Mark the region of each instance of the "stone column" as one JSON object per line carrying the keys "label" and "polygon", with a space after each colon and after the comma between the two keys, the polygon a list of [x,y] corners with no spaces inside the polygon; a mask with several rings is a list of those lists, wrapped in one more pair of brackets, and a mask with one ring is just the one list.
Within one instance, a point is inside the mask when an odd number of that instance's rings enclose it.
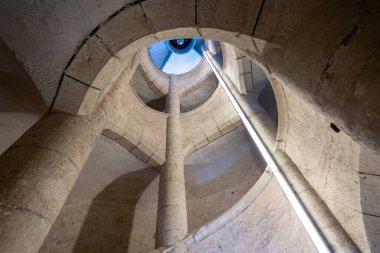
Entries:
{"label": "stone column", "polygon": [[156,233],[156,247],[165,247],[174,245],[186,237],[188,230],[187,216],[186,199],[184,171],[184,157],[182,149],[180,119],[180,100],[177,85],[177,76],[170,75],[169,80],[169,91],[166,106],[167,111],[169,115],[167,121],[166,156],[166,160],[160,171],[159,194]]}
{"label": "stone column", "polygon": [[50,229],[71,190],[95,143],[97,137],[102,133],[102,123],[94,118],[90,122],[87,117],[79,117],[58,113],[45,115],[34,125],[6,151],[0,157],[0,252],[15,253],[37,253]]}

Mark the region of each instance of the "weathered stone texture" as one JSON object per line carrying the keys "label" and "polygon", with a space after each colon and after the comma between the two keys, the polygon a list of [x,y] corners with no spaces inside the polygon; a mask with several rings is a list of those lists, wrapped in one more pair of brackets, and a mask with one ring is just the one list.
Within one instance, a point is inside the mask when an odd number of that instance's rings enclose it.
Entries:
{"label": "weathered stone texture", "polygon": [[65,75],[62,81],[60,90],[54,104],[54,110],[60,111],[71,114],[76,115],[88,115],[92,113],[95,106],[98,101],[98,98],[100,94],[100,90],[96,89],[71,78],[71,77]]}
{"label": "weathered stone texture", "polygon": [[[98,31],[92,30],[129,1],[98,1],[70,2],[52,1],[38,5],[31,2],[5,1],[0,4],[0,23],[1,37],[22,62],[48,105],[56,93],[58,83],[66,65],[82,41],[86,40],[63,77],[54,109],[76,114],[90,114],[100,95],[99,89],[106,91],[116,83],[112,76],[122,68],[124,56],[159,40],[182,36],[199,36],[232,42],[236,46],[248,50],[285,86],[288,108],[278,110],[288,118],[286,130],[280,129],[282,146],[289,155],[338,220],[362,251],[379,251],[379,208],[377,195],[379,171],[375,157],[366,165],[359,153],[366,145],[377,158],[380,144],[379,73],[379,4],[375,1],[277,1],[273,0],[255,1],[221,1],[201,0],[195,1],[150,0],[128,6],[101,25]],[[168,115],[154,112],[140,103],[126,84],[111,98],[113,102],[93,114],[90,122],[78,117],[55,115],[46,116],[0,158],[0,212],[2,241],[0,251],[35,252],[52,223],[104,125],[119,135],[114,139],[152,165],[163,163],[166,146],[164,139],[166,128],[163,123]],[[246,227],[242,222],[243,231],[233,230],[218,238],[226,240],[221,249],[229,249],[232,244],[239,251],[280,251],[310,249],[308,240],[299,228],[290,211],[281,217],[278,212],[288,208],[280,191],[271,185],[268,199],[274,201],[271,205],[261,199],[258,203],[261,214],[253,213],[250,218],[257,217],[259,223]],[[189,154],[242,124],[223,94],[217,92],[195,111],[181,117],[184,154]],[[264,233],[257,232],[258,241],[241,244],[227,237],[245,233],[252,235],[251,229],[261,225]],[[276,227],[286,219],[296,224],[296,234],[287,226]],[[90,88],[101,70],[108,73],[110,78],[103,78]],[[257,126],[271,135],[267,143],[275,142],[273,131]],[[277,218],[276,222],[266,220],[263,209],[269,210],[265,215]],[[307,189],[300,188],[296,191],[309,198]],[[253,115],[250,120],[264,121],[264,117]],[[0,77],[8,81],[14,78],[7,74]],[[116,59],[120,60],[117,71],[113,72]],[[330,126],[331,122],[336,125],[335,132]],[[218,250],[214,245],[206,250]],[[279,237],[286,242],[280,246]],[[277,210],[273,207],[276,203],[281,207]],[[218,202],[225,200],[218,195]],[[332,230],[326,222],[326,230]]]}
{"label": "weathered stone texture", "polygon": [[302,24],[302,19],[309,16],[311,11],[324,1],[318,0],[312,0],[308,1],[300,0],[294,0],[290,1],[284,0],[262,0],[262,9],[259,17],[257,21],[256,28],[253,32],[253,37],[257,39],[256,43],[264,42],[279,45],[284,45],[289,37],[294,35],[291,34],[297,27],[297,26]]}
{"label": "weathered stone texture", "polygon": [[101,27],[96,33],[99,37],[103,44],[108,48],[115,54],[125,47],[139,39],[152,33],[150,26],[146,19],[144,12],[140,4],[136,4],[136,5],[128,7],[110,20]]}
{"label": "weathered stone texture", "polygon": [[[0,163],[1,170],[0,193],[0,218],[5,225],[0,228],[1,233],[0,242],[3,252],[36,252],[41,245],[50,227],[53,223],[69,193],[94,144],[97,137],[100,133],[101,126],[89,126],[89,123],[82,119],[66,115],[58,114],[45,116],[30,129],[1,156]],[[27,240],[27,235],[34,235]],[[31,219],[32,213],[35,217]]]}
{"label": "weathered stone texture", "polygon": [[317,252],[311,240],[304,229],[298,218],[285,198],[278,184],[273,178],[270,183],[253,204],[252,204],[242,213],[231,222],[213,234],[201,241],[190,246],[189,252],[272,252]]}
{"label": "weathered stone texture", "polygon": [[47,106],[49,106],[53,99],[61,76],[65,68],[75,51],[96,27],[128,2],[132,0],[87,0],[79,2],[75,1],[69,1],[51,0],[53,1],[43,2],[4,1],[0,3],[0,36],[12,50],[16,52],[18,58],[23,64],[37,88],[40,92]]}
{"label": "weathered stone texture", "polygon": [[168,246],[172,246],[184,239],[188,232],[188,223],[186,199],[186,194],[184,170],[184,159],[182,147],[181,136],[180,100],[180,94],[177,86],[178,76],[169,75],[169,92],[166,107],[168,111],[166,141],[166,160],[160,171],[159,194],[157,215],[156,236],[156,247]]}
{"label": "weathered stone texture", "polygon": [[342,226],[362,251],[368,252],[368,243],[365,236],[365,232],[361,213],[362,209],[360,203],[360,190],[358,170],[359,162],[359,145],[343,132],[336,133],[330,126],[330,122],[319,112],[288,88],[285,88],[288,106],[289,118],[289,127],[286,144],[286,152],[292,159],[306,179],[324,201]]}
{"label": "weathered stone texture", "polygon": [[380,142],[379,137],[379,112],[377,105],[379,91],[375,84],[379,74],[378,53],[378,29],[373,28],[379,25],[375,12],[367,10],[372,8],[376,11],[379,7],[371,2],[358,2],[332,1],[314,9],[312,13],[301,21],[287,41],[287,46],[280,50],[273,50],[269,48],[263,52],[263,57],[267,59],[267,67],[285,83],[304,95],[306,100],[313,102],[326,115],[335,120],[337,125],[355,139],[372,148],[378,148]]}
{"label": "weathered stone texture", "polygon": [[100,249],[107,252],[148,252],[154,249],[154,237],[158,197],[158,172],[151,168],[122,147],[104,136],[99,138],[86,164],[62,209],[39,252],[43,253],[78,252],[99,252]]}
{"label": "weathered stone texture", "polygon": [[65,74],[78,80],[88,85],[92,85],[91,84],[104,65],[105,65],[112,55],[102,43],[102,42],[99,38],[95,36],[91,36],[84,44],[80,49],[73,60],[65,71]]}
{"label": "weathered stone texture", "polygon": [[189,220],[189,231],[192,231],[207,224],[212,220],[228,211],[233,205],[239,201],[256,182],[262,174],[265,166],[265,163],[257,150],[253,145],[246,132],[244,127],[240,127],[225,135],[206,146],[194,152],[185,159],[185,170],[187,201]]}
{"label": "weathered stone texture", "polygon": [[260,9],[261,1],[259,0],[240,0],[234,1],[224,0],[220,1],[212,0],[197,0],[197,26],[201,28],[214,28],[227,31],[233,32],[240,34],[252,35],[253,29]]}
{"label": "weathered stone texture", "polygon": [[[181,0],[162,0],[160,1],[148,0],[141,3],[143,11],[147,18],[148,22],[152,29],[154,33],[166,30],[182,27],[195,27],[195,1]],[[167,12],[168,9],[171,12]]]}

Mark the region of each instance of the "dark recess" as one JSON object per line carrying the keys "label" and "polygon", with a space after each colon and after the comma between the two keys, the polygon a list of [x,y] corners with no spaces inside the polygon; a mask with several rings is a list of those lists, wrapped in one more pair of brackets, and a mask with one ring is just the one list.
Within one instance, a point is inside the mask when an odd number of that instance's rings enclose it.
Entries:
{"label": "dark recess", "polygon": [[341,131],[334,123],[330,123],[330,125],[331,129],[335,131],[337,133],[339,133]]}

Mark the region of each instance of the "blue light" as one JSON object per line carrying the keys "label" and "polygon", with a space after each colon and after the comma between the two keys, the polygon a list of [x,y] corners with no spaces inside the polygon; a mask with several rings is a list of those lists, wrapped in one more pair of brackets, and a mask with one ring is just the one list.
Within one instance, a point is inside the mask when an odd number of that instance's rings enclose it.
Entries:
{"label": "blue light", "polygon": [[172,54],[169,61],[167,63],[163,68],[162,71],[169,74],[181,74],[189,72],[197,66],[201,60],[201,58],[193,49],[186,54],[181,55],[177,54]]}
{"label": "blue light", "polygon": [[203,56],[203,54],[201,49],[204,45],[204,41],[200,39],[189,39],[184,38],[161,42],[151,45],[149,48],[150,55],[152,60],[157,67],[159,69],[168,74],[182,74],[190,71],[196,67],[200,62]]}
{"label": "blue light", "polygon": [[183,39],[177,39],[177,44],[182,45],[184,44],[185,40]]}
{"label": "blue light", "polygon": [[[196,44],[197,40],[195,39],[180,39],[176,40],[173,40],[165,41],[165,44],[170,51],[176,54],[186,54],[190,52],[194,47]],[[181,41],[182,43],[183,44],[179,44],[178,41]]]}

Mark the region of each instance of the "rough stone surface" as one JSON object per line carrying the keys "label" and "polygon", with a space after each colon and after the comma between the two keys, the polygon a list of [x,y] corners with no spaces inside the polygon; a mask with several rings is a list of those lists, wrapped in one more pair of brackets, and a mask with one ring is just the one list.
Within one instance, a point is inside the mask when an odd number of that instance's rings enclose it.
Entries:
{"label": "rough stone surface", "polygon": [[379,78],[376,73],[379,73],[378,54],[378,41],[379,35],[377,27],[379,22],[375,13],[380,7],[372,2],[359,2],[333,1],[314,9],[312,13],[303,19],[289,38],[286,45],[292,45],[279,50],[265,49],[262,55],[268,60],[266,64],[283,82],[300,92],[306,99],[314,104],[330,118],[336,120],[335,124],[350,135],[355,140],[371,148],[379,149],[379,112],[376,102],[379,96],[379,90],[375,88]]}
{"label": "rough stone surface", "polygon": [[[358,173],[359,167],[359,154],[360,150],[359,145],[343,132],[336,133],[330,126],[330,122],[309,104],[300,100],[300,98],[289,89],[285,89],[288,104],[289,118],[289,129],[286,144],[286,151],[300,170],[304,176],[325,202],[343,227],[363,252],[368,252],[368,245],[363,224],[362,214],[362,208],[360,204],[360,178]],[[304,133],[301,139],[299,133]]]}
{"label": "rough stone surface", "polygon": [[[318,1],[267,1],[261,2],[241,1],[237,3],[208,1],[204,0],[196,3],[194,10],[199,31],[206,37],[233,42],[239,47],[249,50],[257,54],[260,46],[260,59],[267,61],[266,66],[285,82],[312,97],[314,102],[328,114],[339,118],[340,124],[356,139],[367,145],[378,146],[376,127],[378,116],[365,117],[367,108],[376,109],[377,93],[371,88],[377,76],[368,75],[371,81],[359,78],[363,65],[363,73],[377,73],[377,54],[362,54],[363,50],[368,52],[369,45],[378,45],[376,31],[378,3],[370,1],[347,2],[340,0],[330,2]],[[13,29],[2,26],[2,37],[26,67],[46,101],[49,102],[55,93],[59,77],[80,41],[86,39],[90,31],[123,5],[119,0],[111,3],[97,2],[82,2],[82,8],[71,2],[58,3],[54,2],[35,8],[34,4],[24,4],[20,2],[3,3],[2,24],[12,24]],[[315,89],[319,87],[341,91],[343,86],[345,98],[332,99]],[[255,35],[262,45],[254,45],[251,37],[246,34],[244,27],[252,27],[252,22],[248,19],[257,16]],[[366,105],[359,106],[355,103],[348,103],[351,97],[347,94],[356,94],[359,99],[366,94],[371,97]],[[350,61],[353,65],[351,77],[341,78],[333,72],[340,73]],[[111,33],[120,36],[128,36],[129,32],[122,32],[125,27],[120,20],[120,25],[116,25]],[[135,4],[111,18],[103,27],[127,11],[140,8],[140,4]],[[133,24],[143,24],[147,22],[139,10],[135,21],[142,21]],[[354,83],[363,84],[357,87],[355,93],[349,91]],[[352,106],[348,113],[344,113],[345,107],[342,102]],[[168,13],[162,16],[170,16],[172,9],[162,9]],[[45,41],[46,30],[50,36],[51,40]],[[71,29],[70,36],[61,36]],[[354,129],[365,128],[367,130],[360,132]],[[259,13],[251,17],[252,10]],[[120,49],[128,44],[120,43]],[[138,28],[138,32],[143,31],[147,28]],[[218,23],[222,30],[216,30]],[[132,41],[137,39],[141,36],[133,37]],[[111,36],[109,41],[117,40]],[[17,13],[14,17],[8,13]],[[183,30],[185,35],[191,32]],[[20,31],[15,34],[8,31]],[[227,11],[232,15],[224,15]],[[78,25],[78,17],[82,17]],[[206,20],[203,28],[202,20]],[[331,30],[326,33],[326,27]],[[32,37],[25,39],[24,35]],[[51,22],[53,17],[58,19]],[[223,22],[219,21],[223,16]],[[336,57],[336,61],[330,61]]]}
{"label": "rough stone surface", "polygon": [[[379,96],[379,28],[379,3],[375,1],[271,1],[199,1],[182,3],[194,6],[194,19],[196,25],[168,31],[158,31],[176,27],[182,23],[165,23],[164,19],[175,16],[174,9],[161,8],[159,13],[143,12],[142,4],[137,2],[110,17],[129,1],[52,1],[40,3],[17,1],[0,3],[0,31],[1,37],[22,63],[48,106],[56,93],[58,83],[66,65],[78,49],[78,59],[73,58],[73,68],[85,58],[82,54],[88,45],[80,49],[81,44],[95,31],[88,43],[99,37],[98,41],[117,58],[163,38],[198,34],[204,37],[232,43],[254,58],[282,84],[287,97],[288,109],[279,108],[282,119],[287,118],[288,126],[280,119],[281,146],[287,152],[351,237],[364,252],[375,251],[379,248],[378,196],[372,192],[378,188],[379,169],[377,165],[380,122],[378,104]],[[137,140],[136,146],[148,147],[152,157],[163,157],[167,145],[163,139],[166,130],[160,123],[166,120],[166,115],[153,113],[143,106],[126,90],[120,90],[112,99],[114,103],[92,115],[97,122],[105,115],[110,125],[106,127],[128,139]],[[185,154],[206,145],[226,129],[239,126],[241,122],[223,96],[218,91],[193,114],[184,114],[180,123],[187,122],[189,127],[183,130]],[[32,143],[44,144],[45,138],[30,138],[20,148],[23,157],[33,154],[29,160],[52,166],[42,154],[62,147],[62,155],[71,157],[70,149],[66,138],[50,141],[45,148],[52,149],[33,153]],[[7,114],[8,110],[28,112],[27,103],[20,109],[4,109],[7,125],[1,129],[13,129],[15,118],[20,120],[18,132],[1,131],[8,146],[25,129],[40,117],[39,113],[28,116]],[[5,93],[27,79],[17,79],[21,73],[1,71],[1,82],[12,84],[5,89]],[[32,213],[13,208],[17,205],[6,204],[1,207],[7,210],[8,220],[16,223],[22,213],[27,217]],[[47,231],[49,225],[36,218],[24,218],[31,222],[19,230],[26,231],[38,227]],[[79,94],[74,113],[79,111],[83,93],[69,87],[67,96]],[[88,72],[72,71],[86,78],[92,77],[97,73],[89,68]],[[115,84],[110,78],[100,85],[106,91]],[[70,142],[75,149],[88,147],[76,139]],[[72,158],[76,162],[81,162],[81,152],[74,152]],[[51,124],[45,129],[35,133],[40,136],[50,132]],[[8,236],[20,236],[21,240],[28,237],[15,231]],[[6,152],[2,159],[16,155],[12,150]],[[102,60],[96,58],[97,50],[91,50],[91,59]],[[34,233],[31,241],[38,242],[39,233]],[[7,163],[1,173],[7,173],[10,167]],[[191,16],[190,8],[184,8],[187,17]],[[60,161],[59,156],[50,155],[56,161]],[[33,207],[40,208],[41,203],[33,203]],[[223,113],[215,112],[219,105]],[[154,6],[156,1],[150,0],[149,5]],[[93,29],[102,23],[99,31]],[[63,125],[59,131],[66,132]],[[36,166],[36,171],[41,172],[40,167]],[[21,101],[24,95],[17,95]],[[147,35],[144,40],[137,40]],[[128,44],[129,48],[121,49]]]}
{"label": "rough stone surface", "polygon": [[80,49],[74,59],[70,64],[68,68],[65,70],[65,74],[78,80],[90,86],[101,69],[110,58],[111,54],[103,44],[101,40],[95,36],[91,36]]}
{"label": "rough stone surface", "polygon": [[[41,245],[49,229],[59,212],[91,150],[96,138],[101,133],[95,126],[92,130],[84,120],[66,115],[47,115],[40,120],[1,156],[0,163],[1,170],[0,191],[0,215],[1,223],[6,225],[1,227],[0,244],[4,252],[36,252]],[[35,218],[30,219],[30,214],[34,214]],[[34,235],[28,239],[25,238],[30,234]]]}
{"label": "rough stone surface", "polygon": [[209,0],[197,0],[197,23],[198,27],[213,28],[234,32],[238,34],[243,34],[252,35],[253,29],[260,9],[261,1],[257,0],[251,1],[244,0],[232,1],[225,0],[221,1]]}
{"label": "rough stone surface", "polygon": [[105,137],[101,137],[97,143],[56,221],[50,231],[39,253],[78,252],[148,252],[154,249],[154,238],[157,204],[158,172],[138,159],[122,147]]}
{"label": "rough stone surface", "polygon": [[278,184],[272,178],[272,180],[256,201],[235,219],[207,238],[197,243],[191,244],[189,248],[189,252],[240,252],[244,253],[253,252],[317,252],[311,240],[308,236],[298,218],[285,198]]}
{"label": "rough stone surface", "polygon": [[263,172],[265,163],[256,149],[249,139],[248,135],[243,127],[239,128],[191,154],[185,161],[185,171],[188,213],[189,213],[189,232],[197,228],[202,226],[223,213],[230,208],[254,185]]}
{"label": "rough stone surface", "polygon": [[[158,195],[158,173],[132,155],[119,145],[104,137],[100,137],[84,168],[42,247],[39,253],[77,252],[100,252],[104,251],[123,252],[149,252],[154,249],[154,237]],[[245,129],[241,128],[224,136],[203,149],[196,151],[185,160],[187,196],[187,200],[190,204],[188,215],[190,228],[194,229],[213,219],[227,210],[246,193],[260,175],[265,166],[250,142],[246,138]],[[226,157],[222,154],[233,152],[240,158],[233,156],[234,162],[231,162],[231,157]],[[202,180],[206,175],[207,181]],[[100,224],[103,229],[98,229]],[[223,201],[227,195],[227,201]]]}
{"label": "rough stone surface", "polygon": [[115,54],[128,45],[143,37],[153,33],[147,21],[143,10],[140,4],[129,7],[128,8],[117,15],[110,20],[99,29],[96,33],[99,37],[102,42],[108,48]]}
{"label": "rough stone surface", "polygon": [[131,0],[112,0],[110,1],[98,0],[83,1],[79,2],[71,0],[66,2],[58,1],[51,1],[42,3],[32,2],[25,3],[24,1],[1,2],[0,13],[0,27],[1,37],[12,50],[16,52],[17,58],[21,61],[40,92],[46,104],[49,106],[55,94],[60,77],[65,67],[73,55],[76,48],[80,46],[82,41],[88,37],[94,28]]}
{"label": "rough stone surface", "polygon": [[[156,1],[148,0],[142,2],[142,6],[144,13],[147,17],[149,24],[152,28],[152,32],[157,32],[171,29],[181,27],[195,27],[195,1],[181,0],[163,0],[158,2]],[[170,9],[172,10],[167,16],[166,10]]]}
{"label": "rough stone surface", "polygon": [[178,80],[178,75],[169,75],[169,92],[166,107],[168,112],[166,138],[166,159],[160,171],[159,192],[156,232],[156,248],[172,246],[184,239],[188,232],[188,220],[186,198],[185,178],[184,169],[184,160],[181,137],[180,97],[179,90],[177,86]]}
{"label": "rough stone surface", "polygon": [[360,152],[359,170],[360,180],[360,190],[361,204],[363,216],[363,220],[367,238],[372,252],[376,252],[380,250],[380,216],[379,209],[380,197],[379,193],[380,177],[378,172],[379,166],[379,156],[375,152],[362,148]]}
{"label": "rough stone surface", "polygon": [[311,11],[323,1],[319,0],[314,0],[310,1],[296,0],[291,1],[281,0],[266,0],[262,2],[262,9],[256,25],[256,29],[252,32],[255,39],[255,43],[257,47],[260,47],[259,43],[265,43],[267,47],[269,42],[277,45],[284,45],[288,38],[300,23],[303,18],[308,16]]}
{"label": "rough stone surface", "polygon": [[86,85],[70,77],[65,75],[61,84],[60,92],[54,104],[54,108],[55,110],[73,114],[84,115],[90,114],[91,113],[96,103],[99,96],[100,91],[99,90]]}

